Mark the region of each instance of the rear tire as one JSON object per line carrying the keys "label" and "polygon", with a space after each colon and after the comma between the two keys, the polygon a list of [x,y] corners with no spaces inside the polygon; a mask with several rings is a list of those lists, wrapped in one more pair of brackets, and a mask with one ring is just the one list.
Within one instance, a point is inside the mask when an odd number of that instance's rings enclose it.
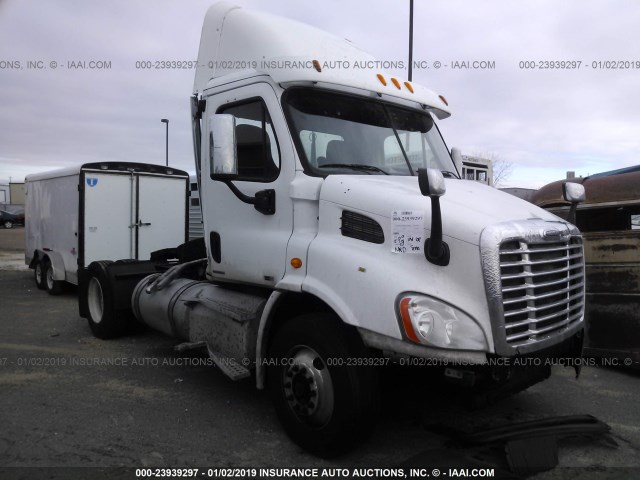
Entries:
{"label": "rear tire", "polygon": [[55,280],[53,276],[54,273],[53,268],[49,260],[44,260],[42,268],[44,283],[45,288],[50,295],[59,295],[63,292],[64,286],[64,282],[62,281]]}
{"label": "rear tire", "polygon": [[36,260],[34,267],[34,278],[37,288],[42,290],[46,288],[46,283],[44,271],[44,264],[42,260]]}
{"label": "rear tire", "polygon": [[342,324],[333,313],[313,313],[294,318],[286,322],[276,331],[270,350],[267,373],[271,397],[277,414],[285,430],[292,440],[305,449],[323,457],[332,457],[346,452],[354,448],[370,434],[376,422],[380,406],[380,395],[377,371],[371,366],[357,366],[357,358],[367,358],[367,351],[356,330]]}
{"label": "rear tire", "polygon": [[107,273],[106,267],[113,262],[109,261],[100,261],[91,263],[88,270],[87,285],[85,290],[87,310],[87,318],[89,326],[93,333],[98,338],[105,339],[114,338],[123,335],[126,331],[126,321],[114,312],[112,286]]}

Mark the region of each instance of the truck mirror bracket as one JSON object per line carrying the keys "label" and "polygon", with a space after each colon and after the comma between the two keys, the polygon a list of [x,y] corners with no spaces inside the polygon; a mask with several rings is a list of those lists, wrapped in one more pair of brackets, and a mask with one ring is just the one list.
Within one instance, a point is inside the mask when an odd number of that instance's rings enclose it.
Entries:
{"label": "truck mirror bracket", "polygon": [[447,266],[450,261],[450,251],[449,247],[447,243],[442,241],[440,243],[440,250],[438,253],[437,242],[432,242],[432,238],[426,239],[424,248],[425,250],[425,257],[429,262],[439,266]]}
{"label": "truck mirror bracket", "polygon": [[439,199],[446,191],[443,175],[440,171],[433,169],[418,169],[418,177],[419,185],[422,195],[430,197],[432,210],[431,237],[426,239],[424,249],[426,259],[431,263],[441,266],[447,266],[450,261],[450,250],[447,244],[443,241],[441,211]]}
{"label": "truck mirror bracket", "polygon": [[274,189],[267,189],[256,192],[255,196],[253,197],[246,195],[239,190],[231,181],[222,181],[228,186],[238,199],[245,203],[254,205],[254,208],[259,212],[265,215],[273,215],[276,211],[276,193]]}

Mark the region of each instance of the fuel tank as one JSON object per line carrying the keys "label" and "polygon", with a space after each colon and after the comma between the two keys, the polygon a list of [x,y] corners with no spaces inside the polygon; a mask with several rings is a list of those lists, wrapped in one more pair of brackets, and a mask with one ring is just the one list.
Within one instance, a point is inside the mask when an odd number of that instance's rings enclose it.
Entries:
{"label": "fuel tank", "polygon": [[215,285],[207,281],[199,281],[183,278],[176,278],[159,290],[148,287],[160,276],[154,273],[139,282],[132,295],[132,310],[139,321],[153,329],[188,342],[204,342],[211,353],[247,364],[246,358],[252,363],[255,358],[256,341],[260,318],[266,302],[266,296],[241,292],[234,289]]}

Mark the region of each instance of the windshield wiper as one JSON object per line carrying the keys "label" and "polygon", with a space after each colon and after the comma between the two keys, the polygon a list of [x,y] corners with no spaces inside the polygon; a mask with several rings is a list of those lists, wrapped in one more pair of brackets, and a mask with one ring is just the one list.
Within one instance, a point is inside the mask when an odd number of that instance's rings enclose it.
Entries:
{"label": "windshield wiper", "polygon": [[448,178],[459,178],[457,174],[454,173],[449,171],[443,171],[445,170],[441,171],[442,175]]}
{"label": "windshield wiper", "polygon": [[319,168],[350,168],[355,170],[372,171],[379,172],[388,175],[390,174],[378,167],[370,165],[352,164],[331,163],[333,164],[327,164],[319,165]]}

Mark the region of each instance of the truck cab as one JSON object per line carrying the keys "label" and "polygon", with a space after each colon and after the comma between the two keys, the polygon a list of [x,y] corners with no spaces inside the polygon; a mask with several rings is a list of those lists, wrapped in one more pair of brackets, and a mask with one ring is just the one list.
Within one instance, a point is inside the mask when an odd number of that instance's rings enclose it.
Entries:
{"label": "truck cab", "polygon": [[[374,59],[349,42],[297,22],[261,14],[223,3],[210,8],[204,23],[198,64],[207,66],[198,71],[193,89],[194,135],[209,260],[206,277],[212,281],[244,284],[287,292],[305,293],[327,305],[342,321],[359,329],[372,343],[436,347],[443,356],[454,349],[456,358],[485,359],[487,352],[514,356],[561,342],[581,330],[584,282],[568,280],[549,307],[535,295],[537,277],[529,266],[539,257],[543,266],[565,261],[569,279],[583,274],[581,237],[575,227],[525,202],[479,184],[461,180],[435,121],[450,116],[446,99],[420,86],[364,66],[375,65]],[[417,171],[424,168],[441,177],[447,193],[441,199],[441,230],[450,256],[445,266],[429,261],[424,247],[433,230],[433,203],[420,194]],[[221,132],[214,122],[221,115],[232,115],[235,126]],[[424,309],[441,312],[423,326]],[[560,243],[556,250],[537,253],[548,242]],[[502,289],[507,280],[514,285],[506,296]],[[335,58],[343,59],[342,68],[332,68]],[[234,172],[224,170],[235,161]],[[535,314],[544,319],[542,329]]]}
{"label": "truck cab", "polygon": [[[140,280],[129,298],[137,320],[195,346],[204,346],[223,372],[235,380],[254,374],[258,388],[269,388],[279,419],[293,440],[312,452],[328,456],[353,447],[372,429],[378,406],[378,368],[399,359],[427,359],[453,381],[513,383],[515,391],[547,378],[551,364],[527,368],[494,359],[580,357],[584,299],[582,237],[575,226],[533,205],[478,182],[462,180],[436,122],[451,116],[446,98],[423,87],[377,69],[378,61],[350,42],[297,22],[221,3],[211,7],[204,20],[191,105],[195,161],[203,218],[206,259],[184,262]],[[206,269],[202,278],[182,274],[199,261]],[[102,309],[89,322],[111,321]],[[114,277],[104,272],[95,279]]]}

